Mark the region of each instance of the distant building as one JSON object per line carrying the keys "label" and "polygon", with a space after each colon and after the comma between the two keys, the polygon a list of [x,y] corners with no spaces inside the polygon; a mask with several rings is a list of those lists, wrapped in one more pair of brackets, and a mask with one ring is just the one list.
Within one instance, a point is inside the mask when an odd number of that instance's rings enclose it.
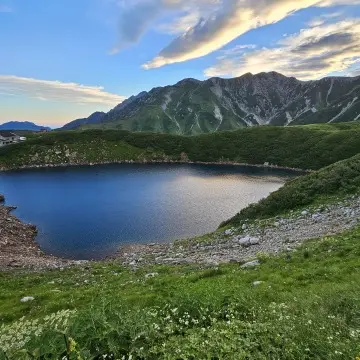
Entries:
{"label": "distant building", "polygon": [[0,147],[15,143],[19,142],[20,140],[20,136],[19,136],[14,133],[10,131],[0,131]]}

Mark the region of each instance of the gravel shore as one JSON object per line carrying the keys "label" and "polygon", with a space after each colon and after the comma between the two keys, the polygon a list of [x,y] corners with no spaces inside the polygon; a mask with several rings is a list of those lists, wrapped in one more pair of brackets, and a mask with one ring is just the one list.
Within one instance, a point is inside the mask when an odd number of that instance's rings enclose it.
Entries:
{"label": "gravel shore", "polygon": [[292,213],[289,217],[277,218],[249,223],[245,222],[241,224],[239,228],[232,228],[222,232],[211,234],[207,237],[206,241],[193,239],[186,241],[179,241],[169,244],[134,245],[122,247],[114,258],[122,263],[133,266],[138,266],[146,264],[180,264],[193,263],[214,264],[234,262],[243,263],[261,253],[277,253],[285,250],[289,252],[296,251],[296,247],[306,240],[336,234],[360,225],[360,197],[353,198],[330,205],[320,207],[316,209],[305,209],[296,213]]}
{"label": "gravel shore", "polygon": [[37,231],[35,225],[26,224],[22,223],[18,218],[11,214],[11,211],[15,208],[0,205],[0,271],[4,271],[16,268],[25,268],[37,270],[53,268],[59,268],[76,264],[80,262],[66,260],[47,255],[42,252],[35,240]]}
{"label": "gravel shore", "polygon": [[[172,243],[156,243],[144,245],[130,245],[121,247],[118,253],[104,261],[114,261],[123,265],[136,268],[141,266],[155,264],[186,264],[193,263],[214,265],[232,262],[241,264],[261,253],[277,253],[285,250],[289,252],[296,251],[296,247],[306,240],[336,234],[360,225],[360,197],[355,196],[346,200],[312,209],[305,209],[301,211],[292,213],[287,217],[280,217],[252,222],[244,222],[236,228],[231,228],[224,231],[219,231],[202,238],[179,241]],[[14,268],[24,268],[36,270],[67,267],[68,266],[85,264],[86,261],[65,260],[44,254],[35,241],[36,229],[34,225],[25,224],[10,213],[14,208],[0,205],[0,271],[8,270]]]}

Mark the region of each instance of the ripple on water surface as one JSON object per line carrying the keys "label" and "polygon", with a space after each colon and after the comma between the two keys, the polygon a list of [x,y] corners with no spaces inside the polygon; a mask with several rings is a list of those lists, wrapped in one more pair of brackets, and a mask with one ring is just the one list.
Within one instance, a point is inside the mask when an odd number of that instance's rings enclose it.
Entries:
{"label": "ripple on water surface", "polygon": [[123,243],[137,243],[160,242],[200,235],[215,230],[221,222],[236,214],[239,210],[278,189],[294,173],[280,170],[233,166],[185,165],[150,164],[146,165],[124,164],[89,167],[76,167],[8,172],[0,174],[0,191],[6,194],[8,204],[19,206],[15,213],[23,220],[37,225],[39,232],[37,240],[44,251],[59,256],[78,259],[98,259],[114,253]]}

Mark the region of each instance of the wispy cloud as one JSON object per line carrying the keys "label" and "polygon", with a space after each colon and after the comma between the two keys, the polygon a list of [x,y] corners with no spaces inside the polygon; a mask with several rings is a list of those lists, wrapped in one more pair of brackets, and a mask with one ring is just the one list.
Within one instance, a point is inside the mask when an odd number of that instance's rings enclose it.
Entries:
{"label": "wispy cloud", "polygon": [[52,81],[29,78],[7,75],[0,75],[0,93],[12,95],[21,95],[44,101],[54,101],[66,103],[85,104],[103,104],[113,106],[123,101],[126,97],[106,92],[103,87],[88,86],[75,83],[69,83],[57,81]]}
{"label": "wispy cloud", "polygon": [[[178,35],[186,31],[197,23],[201,17],[207,16],[211,10],[217,7],[222,0],[125,0],[116,2],[120,11],[119,26],[118,25],[119,32],[118,41],[111,51],[112,54],[119,52],[125,47],[138,42],[143,35],[153,23],[159,20],[163,20],[157,27],[158,30],[174,35]],[[172,15],[172,20],[164,21],[162,17]]]}
{"label": "wispy cloud", "polygon": [[159,30],[168,34],[172,34],[177,35],[181,34],[185,32],[195,25],[200,20],[201,16],[199,9],[190,9],[190,8],[180,16],[174,20],[160,24],[158,28]]}
{"label": "wispy cloud", "polygon": [[[151,69],[174,63],[181,62],[201,57],[209,54],[221,48],[236,38],[250,30],[270,24],[275,23],[300,10],[314,6],[321,7],[326,7],[336,5],[355,5],[360,4],[360,0],[303,0],[299,1],[289,0],[220,0],[211,2],[212,8],[212,12],[205,19],[201,19],[194,25],[175,39],[158,54],[154,59],[143,65],[143,69]],[[172,3],[178,4],[183,0],[173,0]]]}
{"label": "wispy cloud", "polygon": [[1,5],[0,3],[0,13],[8,13],[13,12],[13,9],[10,7],[6,5]]}
{"label": "wispy cloud", "polygon": [[280,40],[275,48],[267,49],[267,48],[248,52],[234,57],[229,56],[222,58],[212,67],[205,70],[205,76],[222,76],[226,75],[239,76],[248,72],[256,73],[264,71],[270,71],[274,70],[290,76],[294,76],[304,80],[308,80],[322,77],[334,72],[343,72],[350,68],[360,60],[360,19],[355,19],[336,23],[326,24],[302,30],[298,33],[286,37]]}
{"label": "wispy cloud", "polygon": [[340,17],[344,15],[343,14],[342,12],[333,12],[335,13],[330,13],[321,15],[315,18],[310,21],[309,26],[312,27],[320,26],[330,21],[334,21],[339,20]]}

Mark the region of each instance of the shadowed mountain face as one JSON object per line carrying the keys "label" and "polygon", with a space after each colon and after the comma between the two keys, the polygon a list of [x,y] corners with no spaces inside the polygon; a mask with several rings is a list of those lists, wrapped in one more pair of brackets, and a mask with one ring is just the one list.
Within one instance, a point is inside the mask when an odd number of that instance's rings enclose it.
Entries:
{"label": "shadowed mountain face", "polygon": [[139,132],[147,131],[191,135],[227,130],[233,130],[243,127],[262,125],[275,125],[280,126],[360,120],[360,77],[337,77],[305,82],[273,72],[254,75],[246,74],[237,78],[230,79],[212,78],[205,81],[200,81],[193,79],[185,79],[173,86],[160,87],[131,97],[107,113],[95,113],[86,119],[81,119],[66,125],[63,129],[75,129],[81,127],[95,127],[109,129],[121,129]]}
{"label": "shadowed mountain face", "polygon": [[18,121],[11,121],[0,125],[0,130],[9,130],[28,131],[36,131],[47,130],[51,130],[51,128],[37,125],[31,122],[25,121],[24,122]]}
{"label": "shadowed mountain face", "polygon": [[75,129],[83,125],[90,124],[96,124],[101,122],[101,120],[105,114],[104,112],[95,112],[87,118],[78,119],[71,122],[63,126],[62,130],[70,130]]}

